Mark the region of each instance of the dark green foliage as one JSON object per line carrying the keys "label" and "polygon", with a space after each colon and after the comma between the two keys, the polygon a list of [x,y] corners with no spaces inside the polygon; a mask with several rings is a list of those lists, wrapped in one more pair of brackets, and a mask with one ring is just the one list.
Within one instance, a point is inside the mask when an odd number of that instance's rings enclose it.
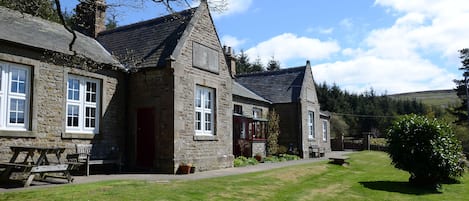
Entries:
{"label": "dark green foliage", "polygon": [[[386,95],[377,95],[375,91],[371,89],[362,94],[353,94],[342,90],[334,83],[331,87],[325,83],[323,83],[316,86],[319,102],[321,106],[321,110],[333,112],[331,123],[331,135],[336,136],[341,133],[345,136],[355,135],[360,136],[364,132],[369,132],[371,131],[378,135],[386,130],[395,118],[395,116],[412,113],[419,114],[427,114],[427,107],[423,104],[414,100],[398,100],[390,98]],[[333,117],[338,115],[340,117]]]}
{"label": "dark green foliage", "polygon": [[261,58],[257,58],[254,63],[251,64],[251,72],[260,72],[264,71],[264,67],[260,59]]}
{"label": "dark green foliage", "polygon": [[233,164],[234,162],[234,167],[243,167],[249,165],[255,165],[259,163],[256,159],[251,157],[252,158],[247,158],[243,156],[238,156],[240,157],[235,158]]}
{"label": "dark green foliage", "polygon": [[348,130],[349,132],[349,126],[346,122],[342,116],[334,115],[332,115],[330,120],[330,124],[334,126],[331,126],[330,128],[331,132],[331,136],[332,138],[336,138],[340,136],[349,136]]}
{"label": "dark green foliage", "polygon": [[280,154],[277,156],[271,156],[264,158],[264,162],[281,162],[294,160],[298,160],[302,159],[300,157],[296,155],[284,154]]}
{"label": "dark green foliage", "polygon": [[242,74],[251,72],[251,64],[250,64],[248,55],[242,50],[241,51],[236,57],[236,73],[238,74]]}
{"label": "dark green foliage", "polygon": [[56,22],[60,22],[60,20],[57,14],[55,6],[55,2],[52,0],[0,0],[0,6],[2,6],[25,13],[35,16],[40,17],[47,20]]}
{"label": "dark green foliage", "polygon": [[107,21],[105,25],[106,26],[106,30],[108,30],[113,29],[118,27],[117,15],[113,14],[112,13],[111,17],[107,18],[106,21]]}
{"label": "dark green foliage", "polygon": [[272,56],[271,60],[268,62],[267,66],[267,70],[269,71],[273,71],[280,70],[280,62],[278,60],[274,60],[276,59]]}
{"label": "dark green foliage", "polygon": [[236,74],[243,74],[255,72],[259,72],[264,71],[264,68],[259,58],[253,63],[251,63],[247,54],[242,50],[241,51],[237,56],[236,54]]}
{"label": "dark green foliage", "polygon": [[455,113],[458,117],[458,123],[465,122],[467,122],[468,118],[468,110],[467,100],[466,81],[465,77],[469,78],[469,48],[464,48],[466,49],[459,50],[461,62],[462,66],[458,69],[462,71],[463,78],[459,80],[454,80],[456,87],[455,92],[456,90],[457,94],[461,101],[461,106],[456,108]]}
{"label": "dark green foliage", "polygon": [[278,142],[278,138],[280,134],[279,119],[280,121],[279,116],[274,109],[268,113],[268,121],[267,150],[267,155],[274,155],[278,153],[279,147]]}
{"label": "dark green foliage", "polygon": [[462,155],[462,150],[461,143],[455,137],[452,130],[448,124],[439,121],[435,119],[430,120],[425,117],[416,115],[406,115],[392,124],[387,134],[388,152],[395,167],[407,171],[411,174],[409,181],[414,184],[434,187],[437,184],[446,181],[450,178],[455,178],[461,176],[464,172],[464,165]]}

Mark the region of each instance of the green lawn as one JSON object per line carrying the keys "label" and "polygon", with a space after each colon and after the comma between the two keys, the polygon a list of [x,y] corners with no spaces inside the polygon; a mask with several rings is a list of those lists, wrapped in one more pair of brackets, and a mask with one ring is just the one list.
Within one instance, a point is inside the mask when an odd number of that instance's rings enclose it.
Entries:
{"label": "green lawn", "polygon": [[407,185],[408,173],[396,169],[391,166],[389,157],[383,152],[358,152],[351,155],[350,166],[344,167],[320,162],[256,173],[193,181],[172,181],[165,183],[138,181],[113,181],[76,185],[66,185],[57,187],[0,194],[0,200],[344,200],[348,201],[359,200],[458,200],[469,199],[469,176],[462,178],[460,184],[445,184],[439,192],[427,191],[410,187]]}

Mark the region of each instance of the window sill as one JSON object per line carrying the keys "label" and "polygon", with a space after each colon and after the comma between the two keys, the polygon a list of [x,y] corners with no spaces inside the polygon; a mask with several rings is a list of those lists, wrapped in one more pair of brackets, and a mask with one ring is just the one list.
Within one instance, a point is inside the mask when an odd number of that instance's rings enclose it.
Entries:
{"label": "window sill", "polygon": [[194,135],[194,141],[218,141],[218,139],[216,135]]}
{"label": "window sill", "polygon": [[62,133],[62,138],[65,139],[94,139],[96,138],[98,134],[88,133]]}
{"label": "window sill", "polygon": [[313,138],[308,138],[308,141],[310,142],[314,142],[317,141]]}
{"label": "window sill", "polygon": [[34,132],[30,131],[12,130],[0,130],[0,137],[12,137],[29,138],[36,138],[36,134]]}

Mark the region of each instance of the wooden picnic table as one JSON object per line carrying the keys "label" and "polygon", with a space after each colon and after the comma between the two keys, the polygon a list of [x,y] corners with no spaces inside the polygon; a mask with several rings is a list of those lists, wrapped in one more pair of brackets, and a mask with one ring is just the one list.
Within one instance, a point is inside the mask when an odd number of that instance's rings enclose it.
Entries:
{"label": "wooden picnic table", "polygon": [[345,165],[349,165],[349,162],[347,160],[350,158],[346,156],[338,156],[336,157],[329,157],[330,163],[344,166]]}
{"label": "wooden picnic table", "polygon": [[[9,162],[0,162],[0,168],[5,168],[0,177],[1,180],[9,180],[9,179],[13,172],[21,172],[25,174],[26,178],[24,182],[24,186],[27,187],[31,184],[34,179],[39,180],[43,180],[47,177],[53,177],[65,179],[69,182],[74,181],[69,172],[69,164],[65,163],[62,163],[62,155],[65,150],[65,147],[53,147],[31,146],[11,146],[10,149],[12,150],[13,154]],[[62,173],[62,176],[57,177],[50,174],[51,173]],[[48,156],[52,156],[52,158],[48,158]]]}

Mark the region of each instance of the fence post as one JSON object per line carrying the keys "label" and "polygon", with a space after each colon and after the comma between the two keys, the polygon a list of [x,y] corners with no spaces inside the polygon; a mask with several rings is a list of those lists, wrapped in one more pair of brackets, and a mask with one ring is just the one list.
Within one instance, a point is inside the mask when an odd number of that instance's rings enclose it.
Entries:
{"label": "fence post", "polygon": [[363,149],[366,150],[370,150],[370,143],[371,145],[370,141],[372,133],[373,132],[364,132],[363,135]]}

